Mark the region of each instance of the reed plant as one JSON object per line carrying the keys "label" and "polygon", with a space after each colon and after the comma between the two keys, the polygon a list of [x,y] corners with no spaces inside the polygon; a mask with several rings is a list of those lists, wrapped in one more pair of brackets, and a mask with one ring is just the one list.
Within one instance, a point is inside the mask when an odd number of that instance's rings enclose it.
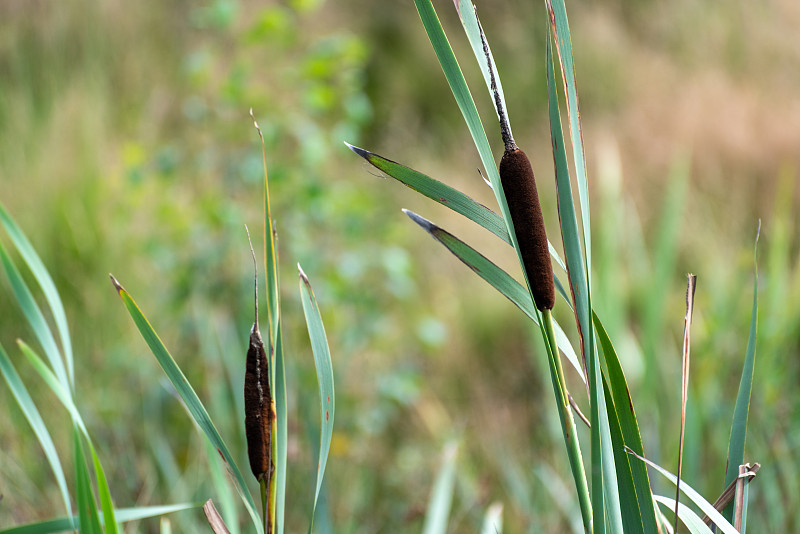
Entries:
{"label": "reed plant", "polygon": [[[255,271],[255,318],[249,333],[249,347],[246,354],[232,354],[227,357],[241,362],[241,371],[244,376],[244,413],[236,416],[244,418],[250,468],[260,487],[261,515],[240,468],[201,399],[131,295],[114,276],[109,275],[114,287],[133,321],[186,408],[192,420],[206,438],[209,463],[217,468],[213,474],[219,499],[228,504],[232,500],[230,484],[220,469],[219,458],[257,533],[284,533],[287,463],[287,403],[279,284],[277,236],[270,208],[266,153],[260,128],[254,123],[262,142],[264,217],[264,263],[266,267],[267,334],[265,343],[261,336],[258,319],[257,260],[252,252]],[[0,221],[23,260],[32,273],[48,303],[59,338],[59,343],[27,284],[1,242],[0,259],[20,307],[48,358],[46,364],[29,345],[19,340],[20,349],[30,364],[67,410],[72,420],[74,463],[74,495],[70,493],[59,455],[32,397],[5,350],[0,345],[0,371],[42,446],[63,498],[66,516],[2,530],[4,534],[37,534],[75,530],[85,533],[120,532],[123,523],[202,506],[212,530],[217,534],[241,531],[234,509],[229,505],[227,511],[233,516],[226,521],[210,498],[207,502],[115,509],[107,479],[92,439],[75,402],[74,361],[64,307],[49,273],[25,235],[4,207],[0,204]],[[319,309],[309,280],[298,263],[299,290],[317,372],[320,403],[320,419],[318,457],[315,462],[316,487],[307,530],[312,531],[330,447],[335,413],[335,399],[332,361]],[[169,531],[166,522],[161,531]]]}
{"label": "reed plant", "polygon": [[[744,532],[747,505],[746,488],[758,468],[745,462],[744,445],[754,364],[757,317],[757,282],[754,289],[749,339],[730,437],[724,496],[713,505],[678,477],[647,459],[630,390],[614,346],[592,302],[592,266],[589,191],[571,40],[564,0],[546,0],[547,39],[544,75],[548,94],[550,127],[563,260],[546,236],[531,164],[514,142],[500,78],[475,8],[469,0],[454,0],[455,7],[483,77],[496,112],[505,149],[498,168],[476,106],[461,69],[430,0],[415,0],[416,8],[475,145],[499,209],[497,213],[450,186],[378,154],[348,144],[352,150],[376,168],[427,197],[472,220],[515,249],[524,281],[523,285],[461,239],[414,212],[404,210],[409,217],[494,288],[514,303],[536,324],[544,342],[549,371],[584,532],[657,533],[677,531],[680,523],[693,533],[711,532],[711,527],[725,533]],[[691,323],[695,277],[689,277],[684,335],[682,386],[682,419],[676,441],[680,468],[688,389]],[[574,317],[578,334],[577,351],[551,314],[557,292]],[[566,383],[561,355],[582,379],[589,406],[588,415],[584,417]],[[647,465],[675,485],[675,497],[655,494]],[[590,442],[581,444],[575,421],[579,416],[589,428]],[[566,276],[566,285],[552,269],[548,253]],[[568,137],[563,134],[561,97],[565,101]],[[692,503],[692,507],[679,503],[681,493]],[[573,179],[577,186],[578,207],[573,196]],[[727,500],[733,488],[737,496],[735,503]],[[672,510],[674,521],[669,521],[665,511]]]}

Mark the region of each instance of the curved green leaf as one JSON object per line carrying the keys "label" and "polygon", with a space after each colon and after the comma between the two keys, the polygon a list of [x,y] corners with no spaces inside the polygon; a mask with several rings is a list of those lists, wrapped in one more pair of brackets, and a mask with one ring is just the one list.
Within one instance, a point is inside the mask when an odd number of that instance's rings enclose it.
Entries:
{"label": "curved green leaf", "polygon": [[31,243],[0,202],[0,220],[23,259],[26,263],[40,286],[50,307],[60,337],[66,363],[67,371],[71,386],[74,382],[74,366],[71,342],[65,311],[58,292],[50,275]]}
{"label": "curved green leaf", "polygon": [[168,351],[149,322],[130,295],[111,274],[111,279],[124,305],[151,351],[180,396],[194,420],[215,447],[224,461],[235,482],[236,488],[258,532],[263,534],[263,525],[260,519],[252,496],[248,490],[242,474],[232,457],[225,443],[210,418],[208,412],[181,370]]}
{"label": "curved green leaf", "polygon": [[502,217],[490,209],[458,190],[413,169],[369,151],[345,143],[352,151],[363,158],[373,166],[417,192],[443,205],[464,216],[488,230],[510,245],[511,243],[506,225]]}
{"label": "curved green leaf", "polygon": [[[705,524],[700,517],[696,514],[688,506],[678,506],[678,516],[682,523],[689,529],[692,534],[712,534],[712,530],[707,526]],[[655,495],[653,498],[659,503],[665,506],[674,513],[676,504],[675,499],[659,495]]]}
{"label": "curved green leaf", "polygon": [[[461,261],[513,303],[538,325],[538,321],[531,295],[522,285],[484,256],[462,241],[445,230],[424,218],[409,210],[403,210],[410,218],[443,245]],[[557,345],[570,362],[585,383],[585,378],[575,353],[567,337],[559,325],[554,320],[554,328]]]}
{"label": "curved green leaf", "polygon": [[16,298],[22,311],[42,346],[55,373],[61,383],[69,388],[69,381],[64,364],[52,333],[41,311],[29,289],[2,244],[0,242],[0,258]]}
{"label": "curved green leaf", "polygon": [[81,432],[76,424],[73,428],[74,460],[75,477],[76,485],[76,497],[80,530],[81,534],[102,534],[102,528],[100,523],[97,505],[92,492],[87,463],[83,451]]}
{"label": "curved green leaf", "polygon": [[306,322],[312,347],[317,375],[320,398],[321,419],[319,453],[319,457],[317,466],[316,487],[309,532],[312,533],[314,514],[322,485],[332,437],[335,409],[335,402],[333,368],[327,339],[318,306],[310,282],[298,263],[301,298]]}
{"label": "curved green leaf", "polygon": [[63,500],[68,515],[72,514],[69,491],[67,487],[66,478],[53,441],[41,416],[25,386],[2,345],[0,345],[0,370],[19,406],[34,432],[43,450],[53,472]]}
{"label": "curved green leaf", "polygon": [[[76,530],[80,527],[77,515],[69,518],[58,518],[9,528],[0,530],[0,534],[50,534]],[[117,509],[116,513],[119,521],[124,522],[136,521],[194,508],[200,508],[203,503],[194,503],[190,504],[184,504]],[[101,516],[101,524],[103,519]]]}
{"label": "curved green leaf", "polygon": [[[706,514],[717,527],[721,530],[723,534],[739,534],[737,530],[703,497],[683,480],[680,481],[680,491],[689,498],[700,510]],[[628,452],[643,462],[652,467],[673,484],[677,485],[677,477],[665,469],[644,457],[637,454],[628,448],[625,448]]]}
{"label": "curved green leaf", "polygon": [[89,439],[89,435],[81,416],[71,397],[70,393],[33,349],[21,340],[18,340],[18,345],[22,352],[26,357],[33,368],[47,385],[70,414],[73,421],[78,427],[86,438]]}

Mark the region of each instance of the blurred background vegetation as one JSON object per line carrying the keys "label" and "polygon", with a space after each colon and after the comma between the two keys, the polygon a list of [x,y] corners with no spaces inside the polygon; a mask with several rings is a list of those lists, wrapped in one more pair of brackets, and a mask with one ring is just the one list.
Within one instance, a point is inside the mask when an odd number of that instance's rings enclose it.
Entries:
{"label": "blurred background vegetation", "polygon": [[[332,350],[337,382],[336,432],[328,468],[326,510],[338,532],[418,531],[443,444],[454,436],[462,438],[452,532],[475,531],[487,504],[501,500],[508,532],[564,532],[575,505],[539,340],[524,316],[405,218],[399,208],[412,208],[471,243],[509,270],[515,259],[492,236],[397,184],[380,178],[341,143],[348,141],[435,176],[492,206],[492,195],[476,172],[480,163],[413,7],[408,1],[325,0],[164,2],[14,0],[0,4],[0,199],[26,232],[51,272],[65,302],[76,352],[78,394],[119,507],[213,498],[204,445],[115,295],[106,275],[112,271],[142,306],[240,457],[245,458],[240,407],[245,344],[251,320],[252,267],[243,225],[261,226],[261,150],[247,110],[252,106],[265,135],[281,257],[290,400],[289,531],[303,529],[312,491],[316,380],[297,295],[295,264],[300,261],[316,289]],[[792,0],[750,2],[579,0],[569,6],[593,202],[595,306],[608,327],[628,374],[648,456],[674,471],[679,423],[680,344],[686,272],[698,274],[684,476],[712,502],[721,490],[730,422],[747,339],[752,290],[752,243],[761,218],[758,350],[746,458],[764,465],[752,488],[751,522],[770,532],[798,530],[800,423],[800,272],[798,227],[800,143],[800,6]],[[544,64],[545,10],[534,2],[486,0],[477,5],[503,81],[517,140],[533,158],[548,228],[557,226],[545,97]],[[60,497],[35,438],[5,387],[0,390],[0,527],[50,517]],[[501,150],[491,105],[450,1],[436,3],[499,156]],[[5,282],[0,284],[0,339],[7,348],[31,335]],[[69,458],[69,430],[56,399],[31,385],[48,420],[65,458]],[[198,511],[172,517],[179,532],[204,528]],[[570,377],[579,405],[587,406],[576,377]],[[570,323],[561,302],[555,312],[566,328]],[[143,522],[130,531],[153,530],[158,524]]]}

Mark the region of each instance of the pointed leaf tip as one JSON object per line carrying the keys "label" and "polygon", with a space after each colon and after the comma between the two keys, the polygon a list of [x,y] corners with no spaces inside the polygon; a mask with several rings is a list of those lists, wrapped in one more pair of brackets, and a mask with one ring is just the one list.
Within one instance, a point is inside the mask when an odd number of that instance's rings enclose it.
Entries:
{"label": "pointed leaf tip", "polygon": [[438,227],[430,221],[424,218],[410,210],[406,209],[402,209],[403,212],[416,223],[428,232],[431,233],[437,229]]}
{"label": "pointed leaf tip", "polygon": [[346,142],[343,143],[352,151],[358,155],[365,159],[368,159],[371,154],[372,156],[372,153],[368,151],[350,144]]}
{"label": "pointed leaf tip", "polygon": [[109,276],[118,294],[121,294],[121,292],[125,291],[124,289],[118,281],[114,276],[113,274],[109,273]]}
{"label": "pointed leaf tip", "polygon": [[304,284],[309,285],[310,285],[310,282],[307,276],[303,270],[300,264],[298,263],[297,265],[300,279]]}

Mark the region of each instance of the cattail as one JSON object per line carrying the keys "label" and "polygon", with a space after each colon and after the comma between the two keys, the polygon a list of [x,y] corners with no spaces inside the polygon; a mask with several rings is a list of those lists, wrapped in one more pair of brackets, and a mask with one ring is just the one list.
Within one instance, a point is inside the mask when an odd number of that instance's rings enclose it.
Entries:
{"label": "cattail", "polygon": [[[246,359],[246,368],[244,384],[245,429],[250,466],[253,474],[259,481],[265,480],[268,484],[274,468],[271,456],[271,425],[274,414],[269,379],[269,360],[258,327],[257,278],[257,272],[255,278],[255,320],[250,333],[249,344]],[[251,249],[253,253],[254,267],[256,262],[251,242]]]}
{"label": "cattail", "polygon": [[546,233],[533,171],[528,157],[514,142],[506,112],[498,91],[487,42],[480,27],[481,38],[490,74],[491,87],[497,108],[505,150],[499,166],[499,173],[514,231],[520,251],[524,268],[536,306],[540,311],[552,309],[555,302],[554,281]]}

